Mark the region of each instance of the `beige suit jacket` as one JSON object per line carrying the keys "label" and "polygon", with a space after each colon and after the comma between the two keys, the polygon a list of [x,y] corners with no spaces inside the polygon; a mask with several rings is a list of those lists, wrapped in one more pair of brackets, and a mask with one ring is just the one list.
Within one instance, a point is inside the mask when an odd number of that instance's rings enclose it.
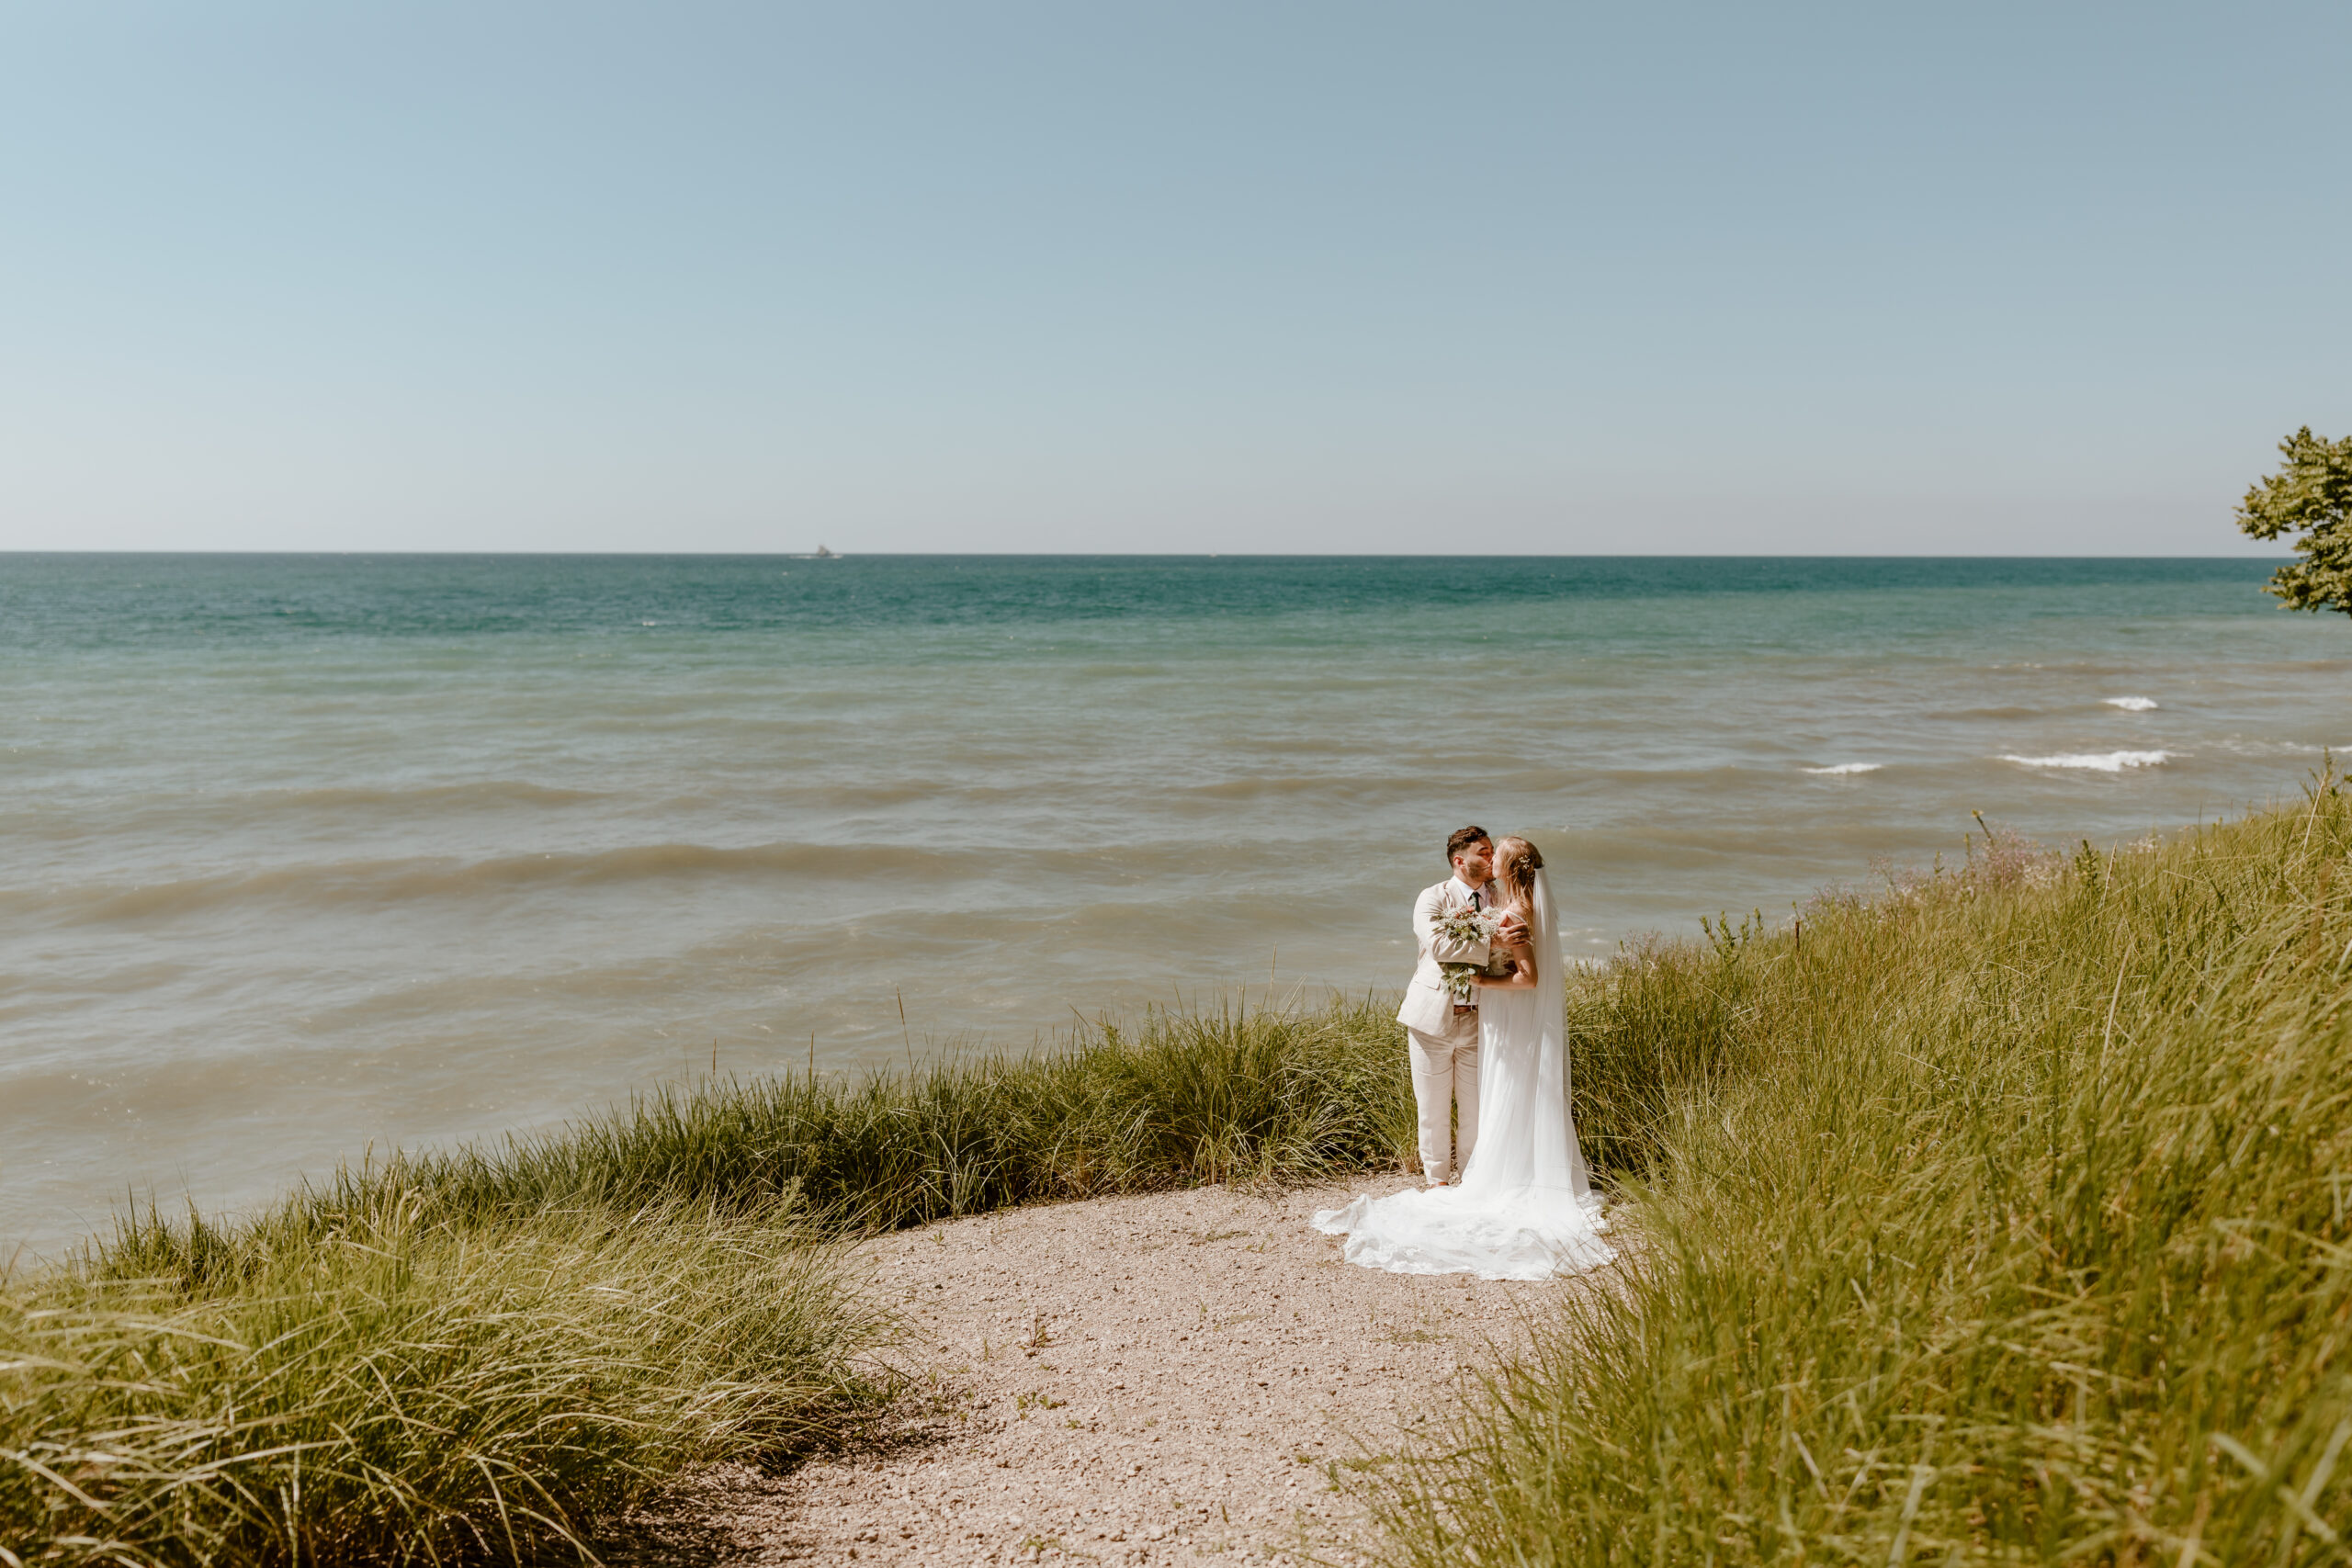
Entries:
{"label": "beige suit jacket", "polygon": [[1487,964],[1490,958],[1489,943],[1441,941],[1434,929],[1440,916],[1467,901],[1460,884],[1453,876],[1422,891],[1414,905],[1413,920],[1418,944],[1417,964],[1396,1019],[1408,1028],[1441,1036],[1453,1032],[1453,999],[1446,987],[1440,964],[1449,962]]}

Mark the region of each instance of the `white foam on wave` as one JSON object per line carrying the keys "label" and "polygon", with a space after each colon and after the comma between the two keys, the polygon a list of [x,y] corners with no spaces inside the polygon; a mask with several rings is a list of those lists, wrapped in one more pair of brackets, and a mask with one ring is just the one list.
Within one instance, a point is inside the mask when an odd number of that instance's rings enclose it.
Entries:
{"label": "white foam on wave", "polygon": [[2004,754],[2002,759],[2026,767],[2096,771],[2117,773],[2126,769],[2160,765],[2171,759],[2173,753],[2164,750],[2118,750],[2105,753],[2078,753],[2035,757]]}
{"label": "white foam on wave", "polygon": [[2114,706],[2126,711],[2138,712],[2154,711],[2160,705],[2153,699],[2143,696],[2128,695],[2101,699],[2105,705]]}
{"label": "white foam on wave", "polygon": [[1883,764],[1869,762],[1847,762],[1825,767],[1809,767],[1802,770],[1807,773],[1820,775],[1851,775],[1878,771]]}

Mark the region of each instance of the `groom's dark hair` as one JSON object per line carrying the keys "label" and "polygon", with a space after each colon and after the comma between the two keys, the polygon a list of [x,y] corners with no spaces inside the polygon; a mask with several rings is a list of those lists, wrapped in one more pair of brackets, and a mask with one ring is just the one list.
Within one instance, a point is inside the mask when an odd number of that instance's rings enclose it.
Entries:
{"label": "groom's dark hair", "polygon": [[1481,840],[1491,841],[1491,837],[1483,828],[1473,825],[1462,828],[1454,831],[1446,841],[1446,856],[1449,864],[1467,846]]}

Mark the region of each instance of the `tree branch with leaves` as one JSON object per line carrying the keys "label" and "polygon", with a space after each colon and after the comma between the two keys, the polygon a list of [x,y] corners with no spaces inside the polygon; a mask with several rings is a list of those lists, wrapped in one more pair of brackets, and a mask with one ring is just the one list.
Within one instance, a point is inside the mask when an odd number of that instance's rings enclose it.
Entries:
{"label": "tree branch with leaves", "polygon": [[2335,442],[2315,436],[2306,425],[2279,444],[2285,461],[2278,473],[2261,479],[2246,494],[2234,517],[2242,532],[2257,539],[2275,539],[2283,535],[2301,535],[2293,546],[2300,559],[2277,570],[2265,589],[2292,609],[2316,611],[2333,609],[2352,615],[2352,434]]}

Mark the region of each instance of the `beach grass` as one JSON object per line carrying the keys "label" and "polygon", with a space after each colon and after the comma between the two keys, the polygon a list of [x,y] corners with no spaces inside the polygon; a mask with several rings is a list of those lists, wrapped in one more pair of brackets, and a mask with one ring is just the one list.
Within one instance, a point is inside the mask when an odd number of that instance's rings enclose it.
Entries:
{"label": "beach grass", "polygon": [[0,1287],[0,1561],[135,1563],[513,1561],[588,1553],[595,1532],[692,1466],[835,1441],[867,1412],[878,1385],[862,1354],[888,1326],[838,1265],[841,1237],[1012,1204],[1225,1180],[1306,1179],[1397,1162],[1414,1126],[1399,1036],[1380,1005],[1335,1000],[1322,1007],[1199,1009],[1097,1023],[1036,1055],[944,1060],[908,1072],[719,1081],[662,1092],[555,1133],[348,1167],[234,1224],[139,1211],[67,1265]]}
{"label": "beach grass", "polygon": [[687,1466],[820,1441],[876,1392],[854,1361],[886,1325],[846,1290],[832,1254],[782,1214],[725,1215],[683,1204],[619,1211],[554,1207],[463,1223],[428,1216],[413,1196],[385,1188],[361,1204],[266,1234],[234,1233],[246,1253],[235,1282],[209,1288],[95,1269],[56,1270],[0,1292],[0,1562],[150,1563],[440,1562],[582,1555],[588,1531]]}
{"label": "beach grass", "polygon": [[1021,1204],[1227,1180],[1302,1179],[1396,1161],[1410,1143],[1414,1114],[1392,1007],[1335,999],[1323,1006],[1153,1010],[1132,1021],[1101,1020],[1036,1053],[945,1056],[907,1069],[845,1077],[791,1076],[664,1090],[552,1138],[523,1139],[430,1164],[417,1178],[447,1201],[468,1206],[580,1194],[619,1204],[689,1198],[729,1206],[789,1195],[835,1228],[862,1234]]}
{"label": "beach grass", "polygon": [[1399,1563],[2321,1563],[2352,1553],[2352,799],[2324,776],[2300,804],[2120,852],[2052,854],[1988,834],[1963,866],[1816,899],[1794,929],[1734,925],[1653,974],[1637,954],[1578,1000],[1589,1026],[1615,1031],[1629,1057],[1650,1023],[1633,994],[1706,985],[1725,1027],[1644,1124],[1613,1132],[1635,1247],[1604,1288],[1569,1295],[1533,1357],[1499,1371],[1441,1449],[1425,1453],[1402,1487],[1374,1495]]}
{"label": "beach grass", "polygon": [[1415,1122],[1401,1040],[1388,1004],[1340,999],[1306,1006],[1153,1010],[1131,1021],[1099,1020],[1033,1054],[948,1055],[899,1071],[708,1080],[663,1088],[556,1130],[341,1168],[254,1221],[230,1227],[146,1213],[86,1259],[97,1274],[175,1280],[193,1290],[232,1285],[274,1252],[398,1197],[426,1220],[461,1227],[579,1208],[617,1213],[683,1204],[753,1215],[787,1204],[804,1226],[840,1235],[866,1234],[1015,1205],[1228,1180],[1300,1180],[1396,1163],[1410,1151]]}

